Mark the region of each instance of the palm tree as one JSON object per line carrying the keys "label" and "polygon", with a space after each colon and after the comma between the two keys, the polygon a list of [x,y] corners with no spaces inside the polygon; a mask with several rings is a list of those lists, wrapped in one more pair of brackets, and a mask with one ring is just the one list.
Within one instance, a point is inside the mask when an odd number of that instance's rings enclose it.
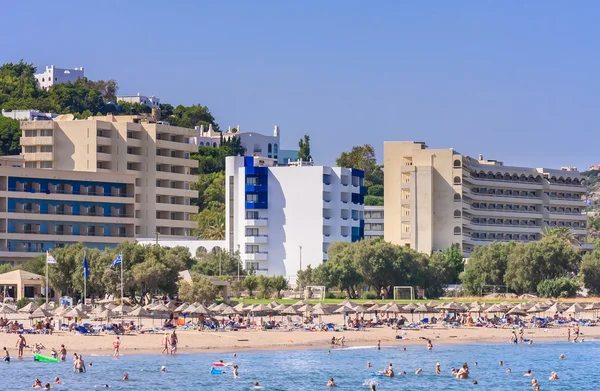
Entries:
{"label": "palm tree", "polygon": [[573,245],[579,243],[572,229],[565,227],[554,227],[550,228],[545,226],[541,233],[543,238],[551,238],[564,241],[569,244]]}

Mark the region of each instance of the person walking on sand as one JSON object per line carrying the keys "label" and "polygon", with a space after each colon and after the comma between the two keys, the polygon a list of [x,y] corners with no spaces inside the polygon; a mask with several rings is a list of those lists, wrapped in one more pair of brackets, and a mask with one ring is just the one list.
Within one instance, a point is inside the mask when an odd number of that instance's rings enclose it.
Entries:
{"label": "person walking on sand", "polygon": [[66,361],[67,351],[64,344],[61,344],[61,348],[59,352],[60,360],[61,361]]}
{"label": "person walking on sand", "polygon": [[171,354],[176,354],[177,352],[178,337],[177,336],[175,331],[174,329],[170,337],[171,349]]}
{"label": "person walking on sand", "polygon": [[165,354],[169,355],[170,354],[169,349],[169,344],[170,338],[168,333],[165,333],[163,337],[162,342],[163,349],[161,353],[161,354]]}
{"label": "person walking on sand", "polygon": [[21,334],[19,334],[17,340],[16,345],[14,345],[18,347],[18,357],[21,358],[23,357],[23,350],[26,345],[26,341],[23,335]]}
{"label": "person walking on sand", "polygon": [[114,357],[119,357],[120,351],[119,352],[121,342],[119,336],[117,336],[115,340],[113,342],[114,353]]}
{"label": "person walking on sand", "polygon": [[567,341],[570,342],[571,340],[571,327],[572,326],[568,325],[567,332]]}
{"label": "person walking on sand", "polygon": [[573,342],[577,342],[580,333],[579,329],[579,325],[577,322],[576,325],[574,327],[574,332],[575,336],[573,340]]}

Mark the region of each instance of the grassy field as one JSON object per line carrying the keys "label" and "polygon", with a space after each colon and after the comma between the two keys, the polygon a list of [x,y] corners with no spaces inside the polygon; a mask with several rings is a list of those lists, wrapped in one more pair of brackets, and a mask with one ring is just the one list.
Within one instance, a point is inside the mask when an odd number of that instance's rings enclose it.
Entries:
{"label": "grassy field", "polygon": [[[512,302],[516,304],[527,301],[528,300],[514,299],[487,299],[479,297],[468,297],[466,298],[455,298],[443,300],[434,300],[432,301],[440,303],[454,301],[458,303],[466,302],[469,303],[475,301],[490,303],[500,303],[505,301]],[[232,298],[232,302],[242,302],[249,305],[254,304],[267,304],[273,301],[273,299],[268,300],[266,299],[247,299],[249,298],[238,299]],[[344,300],[340,299],[326,299],[322,301],[318,300],[308,300],[307,302],[314,304],[321,302],[325,304],[339,304]],[[408,304],[412,302],[417,303],[428,303],[433,300],[397,300],[395,302],[399,304]],[[299,299],[278,299],[277,302],[281,304],[293,304],[299,301]],[[357,299],[355,300],[350,300],[354,303],[361,304],[370,300]],[[392,302],[394,300],[374,300],[376,303],[381,304]]]}

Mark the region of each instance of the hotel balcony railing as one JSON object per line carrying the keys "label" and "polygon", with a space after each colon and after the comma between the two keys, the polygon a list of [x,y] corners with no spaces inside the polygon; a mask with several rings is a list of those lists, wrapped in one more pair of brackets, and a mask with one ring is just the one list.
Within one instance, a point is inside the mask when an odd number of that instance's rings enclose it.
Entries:
{"label": "hotel balcony railing", "polygon": [[85,216],[96,217],[120,217],[124,218],[126,217],[130,218],[135,216],[131,213],[112,213],[108,215],[104,215],[104,213],[83,213],[76,215],[71,212],[73,211],[51,211],[49,210],[45,213],[41,213],[39,209],[37,210],[33,210],[19,209],[9,208],[7,212],[14,213],[24,213],[56,215],[61,215],[80,216],[87,217]]}
{"label": "hotel balcony railing", "polygon": [[471,206],[471,209],[474,210],[484,212],[493,212],[524,213],[541,213],[541,211],[535,210],[529,210],[509,209],[489,208],[480,208]]}
{"label": "hotel balcony railing", "polygon": [[245,237],[268,237],[268,235],[266,234],[246,234]]}
{"label": "hotel balcony railing", "polygon": [[482,178],[474,176],[471,175],[470,178],[475,180],[490,181],[498,181],[511,183],[532,184],[537,184],[541,185],[544,183],[541,181],[530,181],[526,180],[526,181],[507,179],[501,178]]}
{"label": "hotel balcony railing", "polygon": [[250,254],[248,255],[255,254],[268,254],[268,252],[264,251],[246,251],[245,254]]}
{"label": "hotel balcony railing", "polygon": [[474,195],[486,196],[495,197],[516,198],[521,198],[525,199],[532,198],[540,198],[540,196],[534,195],[529,195],[525,196],[521,195],[498,194],[492,193],[480,193],[471,191],[470,193]]}
{"label": "hotel balcony railing", "polygon": [[469,221],[470,224],[484,226],[492,226],[511,227],[515,227],[534,228],[538,228],[542,227],[541,225],[521,224],[512,224],[500,223],[502,224],[487,222],[477,222]]}

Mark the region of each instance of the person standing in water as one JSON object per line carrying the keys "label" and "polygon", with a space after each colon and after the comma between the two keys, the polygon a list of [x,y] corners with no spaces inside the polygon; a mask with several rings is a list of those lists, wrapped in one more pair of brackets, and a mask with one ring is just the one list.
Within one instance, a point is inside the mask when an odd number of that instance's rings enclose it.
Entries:
{"label": "person standing in water", "polygon": [[114,353],[114,357],[119,357],[120,351],[120,345],[121,343],[120,338],[118,335],[115,340],[113,342]]}
{"label": "person standing in water", "polygon": [[59,352],[60,360],[61,361],[66,361],[67,351],[64,344],[61,344],[61,348]]}
{"label": "person standing in water", "polygon": [[170,338],[168,333],[165,333],[163,337],[162,342],[163,349],[161,353],[161,354],[165,354],[169,355],[170,354],[169,349],[169,344]]}
{"label": "person standing in water", "polygon": [[4,362],[5,362],[9,363],[10,361],[10,356],[8,351],[6,347],[2,348],[4,349]]}
{"label": "person standing in water", "polygon": [[238,366],[236,363],[233,367],[233,377],[235,378],[239,378],[238,370]]}
{"label": "person standing in water", "polygon": [[377,350],[380,350],[381,346],[381,340],[378,340],[377,345]]}

